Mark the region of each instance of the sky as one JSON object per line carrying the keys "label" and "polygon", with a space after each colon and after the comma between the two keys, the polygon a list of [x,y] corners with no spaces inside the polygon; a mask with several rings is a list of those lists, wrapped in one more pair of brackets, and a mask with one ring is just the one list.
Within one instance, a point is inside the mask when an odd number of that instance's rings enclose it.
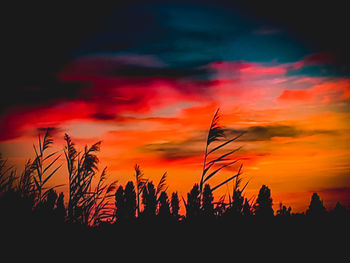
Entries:
{"label": "sky", "polygon": [[[229,149],[241,147],[233,156],[243,164],[242,173],[243,182],[249,182],[245,192],[247,198],[256,198],[259,188],[264,184],[271,188],[275,211],[281,202],[297,212],[306,211],[313,192],[318,192],[327,207],[332,208],[338,200],[343,204],[350,202],[350,69],[345,10],[341,5],[330,6],[295,3],[288,7],[267,1],[264,5],[249,1],[121,1],[114,4],[102,2],[98,5],[75,3],[28,3],[19,8],[8,3],[6,21],[4,58],[1,63],[6,67],[0,109],[0,153],[20,171],[27,159],[34,156],[33,146],[40,130],[50,127],[55,140],[54,148],[63,156],[58,160],[63,164],[52,184],[67,184],[63,136],[67,132],[79,148],[101,140],[100,167],[106,166],[110,180],[117,180],[122,185],[134,178],[133,165],[139,164],[147,177],[157,183],[163,173],[167,172],[168,193],[176,191],[183,197],[200,179],[207,132],[216,109],[220,108],[221,121],[228,139],[245,132]],[[213,186],[235,174],[239,166],[231,166],[208,182]],[[216,200],[233,189],[231,183],[214,192]]]}

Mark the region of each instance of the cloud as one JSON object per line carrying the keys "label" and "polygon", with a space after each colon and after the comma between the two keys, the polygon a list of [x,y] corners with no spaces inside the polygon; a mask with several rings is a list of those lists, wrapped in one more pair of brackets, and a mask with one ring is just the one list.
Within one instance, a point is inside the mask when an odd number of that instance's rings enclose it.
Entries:
{"label": "cloud", "polygon": [[73,75],[87,76],[114,77],[124,77],[147,78],[152,78],[156,77],[161,78],[187,78],[191,77],[204,78],[209,74],[208,70],[204,68],[196,68],[190,67],[186,68],[182,67],[170,67],[165,64],[154,56],[148,55],[124,54],[122,55],[113,55],[109,56],[105,55],[95,55],[80,57],[68,64],[60,73],[62,77]]}
{"label": "cloud", "polygon": [[243,136],[239,138],[239,141],[268,141],[275,137],[285,137],[296,138],[306,136],[310,136],[318,134],[325,134],[332,135],[336,134],[336,131],[324,130],[305,130],[289,125],[268,125],[264,126],[253,126],[243,129],[226,129],[226,133],[233,136],[238,134],[242,132],[246,132]]}
{"label": "cloud", "polygon": [[175,142],[159,143],[155,143],[146,145],[139,148],[141,151],[145,152],[149,152],[156,153],[159,157],[163,159],[163,160],[172,161],[183,159],[187,159],[195,157],[197,157],[203,154],[202,151],[197,150],[192,148],[194,144],[190,145],[189,141],[185,141],[187,142],[173,143]]}
{"label": "cloud", "polygon": [[318,103],[326,103],[345,100],[350,98],[350,78],[338,78],[340,79],[335,79],[327,81],[323,83],[315,85],[308,89],[283,90],[282,94],[278,98],[279,101],[311,102]]}

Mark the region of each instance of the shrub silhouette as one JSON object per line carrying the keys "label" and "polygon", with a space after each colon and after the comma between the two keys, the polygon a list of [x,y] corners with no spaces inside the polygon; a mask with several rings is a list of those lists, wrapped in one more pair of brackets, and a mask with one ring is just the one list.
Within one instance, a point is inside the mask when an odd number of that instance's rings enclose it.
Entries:
{"label": "shrub silhouette", "polygon": [[64,222],[64,221],[66,217],[66,209],[64,203],[64,194],[61,192],[58,197],[57,199],[55,213],[55,217],[57,221],[61,223]]}
{"label": "shrub silhouette", "polygon": [[123,186],[119,186],[115,194],[115,208],[116,206],[115,216],[117,220],[124,220],[125,216],[125,199]]}
{"label": "shrub silhouette", "polygon": [[187,204],[185,201],[186,211],[186,215],[187,219],[191,219],[198,218],[200,214],[201,207],[201,203],[199,185],[197,184],[195,184],[191,190],[187,195]]}
{"label": "shrub silhouette", "polygon": [[159,208],[158,215],[163,219],[170,219],[171,214],[170,209],[170,204],[168,198],[168,196],[164,190],[160,195],[159,198]]}
{"label": "shrub silhouette", "polygon": [[[202,173],[201,178],[199,184],[199,189],[200,195],[202,198],[203,190],[203,185],[210,179],[214,176],[224,168],[228,167],[238,162],[238,160],[232,160],[231,157],[233,153],[237,152],[240,148],[237,148],[233,150],[230,150],[225,153],[220,155],[219,157],[215,156],[210,159],[209,161],[209,157],[219,152],[219,150],[223,150],[225,146],[226,146],[240,138],[244,133],[242,133],[235,137],[229,140],[225,140],[224,129],[219,123],[220,116],[219,114],[219,110],[218,108],[213,117],[208,133],[205,150],[204,157]],[[231,177],[215,186],[210,190],[214,191],[232,180],[240,175],[242,164],[237,173]],[[210,149],[213,143],[218,142],[224,140],[224,142],[222,142],[218,145]],[[213,170],[211,169],[218,166],[220,166]]]}
{"label": "shrub silhouette", "polygon": [[157,204],[157,200],[156,191],[154,186],[152,182],[148,182],[144,188],[142,194],[142,204],[144,205],[144,209],[142,213],[142,216],[146,218],[150,218],[155,216],[156,214]]}
{"label": "shrub silhouette", "polygon": [[175,220],[178,220],[179,218],[179,214],[180,204],[177,192],[173,192],[175,193],[172,193],[171,200],[171,214]]}
{"label": "shrub silhouette", "polygon": [[278,211],[277,209],[276,215],[279,216],[281,216],[286,217],[291,215],[291,207],[288,207],[288,210],[286,206],[282,205],[282,203],[280,203],[280,207]]}
{"label": "shrub silhouette", "polygon": [[201,206],[203,216],[206,217],[213,217],[214,215],[214,207],[213,202],[214,198],[209,184],[206,184],[204,187],[202,201],[202,208]]}
{"label": "shrub silhouette", "polygon": [[245,216],[249,216],[253,215],[252,208],[252,206],[250,205],[248,200],[246,199],[245,198],[242,210],[242,215]]}
{"label": "shrub silhouette", "polygon": [[136,164],[134,168],[135,172],[136,190],[136,198],[137,203],[136,204],[137,212],[137,216],[140,216],[140,195],[142,194],[143,190],[146,185],[148,181],[148,179],[146,179],[145,180],[144,175],[138,164]]}
{"label": "shrub silhouette", "polygon": [[126,185],[124,193],[125,207],[125,218],[129,220],[131,220],[135,218],[136,214],[136,205],[137,207],[136,200],[136,194],[134,185],[132,181],[129,181]]}
{"label": "shrub silhouette", "polygon": [[272,201],[270,189],[266,186],[264,185],[260,188],[258,197],[256,201],[255,208],[255,214],[256,216],[265,217],[269,217],[274,215],[274,212],[272,208]]}
{"label": "shrub silhouette", "polygon": [[[50,186],[50,180],[61,166],[55,164],[59,157],[56,153],[46,153],[53,142],[48,129],[43,136],[39,135],[39,145],[34,147],[35,157],[34,161],[28,160],[25,164],[23,172],[17,177],[16,170],[0,157],[0,203],[1,219],[6,219],[7,223],[12,222],[22,223],[27,221],[29,227],[31,222],[62,223],[77,223],[91,227],[107,225],[116,219],[116,223],[122,222],[139,221],[134,218],[151,219],[160,222],[157,218],[178,221],[186,223],[179,214],[180,204],[177,192],[172,193],[170,201],[166,192],[167,188],[166,183],[167,173],[163,174],[157,186],[144,177],[139,165],[135,164],[135,184],[131,181],[115,190],[116,181],[106,185],[106,167],[100,174],[98,170],[99,160],[96,153],[100,150],[100,142],[95,143],[91,147],[85,146],[84,151],[77,151],[74,144],[69,136],[65,135],[66,145],[64,149],[67,165],[69,194],[67,207],[65,206],[63,192],[58,195],[55,190],[56,186]],[[272,205],[271,191],[266,185],[262,185],[254,206],[244,197],[243,192],[248,183],[243,188],[239,188],[242,164],[237,173],[212,188],[207,181],[224,168],[237,161],[229,158],[237,149],[228,152],[218,157],[211,157],[213,153],[234,141],[237,137],[223,142],[214,148],[212,143],[224,140],[224,130],[218,123],[219,116],[217,111],[212,121],[207,140],[203,170],[200,183],[194,185],[187,195],[187,201],[183,198],[186,210],[186,218],[189,222],[193,219],[212,218],[213,222],[225,215],[225,220],[237,216],[243,217],[254,216],[258,218],[270,218],[274,216]],[[317,193],[313,193],[307,213],[308,216],[319,217],[328,213]],[[212,191],[232,181],[233,185],[232,195],[226,194],[215,203]],[[339,218],[345,218],[350,215],[350,210],[338,202],[330,215]],[[291,215],[291,208],[281,205],[275,216],[295,218],[295,214]],[[110,200],[114,195],[115,207],[110,204]],[[298,215],[304,219],[304,213]],[[97,184],[93,187],[93,179]],[[218,167],[212,172],[213,167]]]}
{"label": "shrub silhouette", "polygon": [[93,191],[92,186],[92,180],[96,177],[98,170],[98,166],[99,160],[96,154],[100,149],[101,142],[97,142],[90,147],[85,146],[84,151],[80,152],[77,151],[74,144],[69,136],[65,133],[65,137],[66,144],[64,153],[66,158],[68,172],[69,186],[68,215],[68,221],[75,223],[79,223],[85,225],[96,225],[100,222],[106,220],[111,220],[113,217],[113,213],[109,207],[109,199],[113,196],[112,192],[114,191],[116,182],[115,181],[108,185],[105,184],[106,176],[106,166],[103,170],[100,175],[97,185]]}
{"label": "shrub silhouette", "polygon": [[323,201],[320,200],[320,198],[317,193],[313,193],[309,207],[307,211],[306,210],[306,215],[316,217],[323,216],[327,213],[325,208],[323,205]]}

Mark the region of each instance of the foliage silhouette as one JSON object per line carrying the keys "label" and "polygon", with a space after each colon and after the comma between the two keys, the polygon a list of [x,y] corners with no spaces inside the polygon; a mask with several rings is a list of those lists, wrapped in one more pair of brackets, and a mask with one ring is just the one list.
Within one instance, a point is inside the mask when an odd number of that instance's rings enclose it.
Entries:
{"label": "foliage silhouette", "polygon": [[164,190],[160,195],[159,198],[159,207],[158,216],[164,220],[169,220],[171,215],[170,208],[170,204],[168,198],[168,196]]}
{"label": "foliage silhouette", "polygon": [[[242,165],[234,175],[212,188],[208,182],[214,175],[237,160],[232,161],[230,157],[237,149],[209,160],[212,154],[234,141],[239,137],[227,140],[217,146],[210,149],[214,143],[224,139],[224,129],[218,124],[219,116],[217,110],[211,124],[206,144],[205,160],[200,184],[195,184],[187,195],[187,202],[183,197],[186,213],[185,217],[179,214],[180,208],[178,193],[173,192],[169,201],[166,184],[167,172],[162,175],[156,187],[153,183],[144,177],[139,165],[135,164],[135,183],[129,180],[124,188],[121,184],[116,190],[116,181],[106,184],[107,176],[106,167],[99,174],[97,153],[100,149],[101,142],[96,143],[89,147],[85,146],[84,151],[77,151],[75,146],[70,137],[66,134],[64,138],[66,143],[64,150],[67,168],[68,182],[68,201],[66,205],[62,191],[58,196],[55,186],[50,185],[51,180],[61,166],[57,164],[59,157],[58,152],[47,153],[53,142],[48,129],[43,136],[39,136],[39,146],[34,146],[35,156],[34,161],[29,160],[25,163],[23,171],[18,177],[14,168],[9,166],[6,161],[0,157],[0,202],[1,220],[5,220],[6,224],[14,223],[31,226],[34,221],[35,225],[44,229],[45,224],[59,224],[69,230],[81,227],[85,229],[106,229],[110,226],[117,227],[120,222],[156,222],[161,230],[161,223],[170,222],[177,222],[177,226],[184,226],[189,221],[191,226],[197,225],[201,228],[201,222],[207,223],[206,219],[210,218],[210,225],[217,226],[224,222],[224,226],[241,227],[237,222],[268,219],[271,223],[292,219],[296,222],[300,219],[307,221],[304,213],[296,214],[291,214],[291,208],[281,205],[275,216],[272,205],[271,191],[266,185],[262,185],[255,203],[245,198],[244,191],[248,184],[241,186],[242,181],[241,174]],[[337,220],[350,219],[350,209],[338,203],[332,211],[328,213],[317,193],[313,193],[310,204],[306,212],[307,216],[321,219],[330,218]],[[214,201],[213,191],[221,186],[233,182],[233,191]],[[213,168],[217,169],[209,173]]]}
{"label": "foliage silhouette", "polygon": [[153,217],[156,215],[157,205],[158,201],[157,203],[156,189],[154,187],[153,182],[148,182],[143,189],[142,196],[142,204],[144,205],[144,209],[142,213],[142,215],[143,217],[148,219]]}
{"label": "foliage silhouette", "polygon": [[180,204],[177,192],[173,192],[175,193],[172,193],[171,200],[171,214],[176,221],[177,219],[178,221],[179,217]]}
{"label": "foliage silhouette", "polygon": [[135,170],[136,189],[137,205],[137,216],[140,216],[140,196],[142,193],[144,188],[148,181],[148,179],[146,179],[145,180],[144,175],[138,164],[136,164],[134,168]]}
{"label": "foliage silhouette", "polygon": [[279,210],[276,211],[277,214],[275,215],[280,216],[287,217],[291,215],[291,207],[288,207],[288,210],[286,206],[282,205],[282,203],[280,203],[280,205],[278,206],[280,206]]}
{"label": "foliage silhouette", "polygon": [[209,184],[206,184],[204,187],[203,195],[202,200],[202,208],[201,206],[203,216],[208,218],[209,217],[213,217],[214,215],[214,206],[213,202],[214,198]]}
{"label": "foliage silhouette", "polygon": [[63,192],[61,192],[58,197],[56,203],[56,207],[54,213],[55,211],[55,217],[59,223],[60,222],[63,223],[66,217],[66,209],[64,203],[64,196]]}
{"label": "foliage silhouette", "polygon": [[119,186],[115,194],[115,209],[116,207],[115,216],[117,220],[117,221],[124,220],[125,210],[126,210],[125,205],[125,199],[123,186]]}
{"label": "foliage silhouette", "polygon": [[[230,157],[233,153],[237,152],[240,148],[236,148],[225,153],[213,158],[212,160],[208,160],[210,156],[216,153],[224,147],[235,141],[245,133],[242,133],[232,139],[226,140],[222,143],[215,147],[211,149],[208,148],[212,143],[221,141],[225,138],[224,133],[224,129],[219,123],[220,116],[219,113],[219,109],[217,109],[211,122],[207,138],[204,156],[202,175],[200,180],[199,187],[200,197],[203,193],[203,185],[221,170],[234,164],[238,162],[238,159],[233,161]],[[213,191],[232,180],[240,175],[242,165],[241,165],[236,175],[233,176],[212,188],[212,192]],[[211,167],[215,169],[211,172]],[[214,168],[218,166],[218,168]]]}
{"label": "foliage silhouette", "polygon": [[186,209],[186,218],[189,219],[194,219],[199,217],[201,209],[201,202],[199,185],[197,184],[195,184],[191,190],[187,195],[187,204],[184,200],[184,202]]}
{"label": "foliage silhouette", "polygon": [[125,217],[127,220],[131,220],[135,218],[136,216],[136,208],[137,204],[136,199],[136,194],[134,185],[132,181],[129,181],[126,185],[124,192],[125,204]]}
{"label": "foliage silhouette", "polygon": [[97,142],[90,147],[85,146],[84,152],[78,152],[75,148],[74,144],[69,136],[65,134],[66,147],[64,151],[67,163],[69,182],[68,221],[75,223],[80,223],[86,225],[95,225],[104,220],[111,220],[113,217],[110,207],[110,199],[113,195],[112,192],[115,189],[116,181],[115,181],[108,185],[105,184],[106,176],[106,168],[104,168],[99,178],[97,185],[93,191],[92,188],[92,180],[97,176],[99,159],[96,154],[100,149],[101,142]]}
{"label": "foliage silhouette", "polygon": [[269,217],[274,215],[274,212],[272,208],[272,201],[270,189],[266,186],[264,185],[260,188],[258,197],[256,201],[255,207],[255,214],[256,216],[265,217]]}
{"label": "foliage silhouette", "polygon": [[[38,136],[38,151],[34,144],[33,146],[36,156],[31,165],[31,171],[35,173],[32,178],[35,184],[35,191],[37,191],[37,198],[36,203],[38,204],[45,198],[47,194],[52,193],[51,190],[54,188],[47,189],[46,185],[48,181],[57,171],[61,166],[61,165],[58,166],[51,171],[50,169],[56,162],[59,159],[60,155],[57,156],[57,152],[54,152],[45,156],[46,150],[50,147],[53,142],[53,140],[50,134],[50,129],[48,128],[45,133],[42,139],[40,133]],[[50,163],[44,167],[44,164],[47,160]],[[42,191],[47,190],[44,192]]]}
{"label": "foliage silhouette", "polygon": [[320,216],[324,216],[326,214],[326,210],[324,206],[323,205],[323,201],[320,200],[320,198],[317,193],[313,193],[309,207],[307,211],[306,210],[306,215],[316,217]]}
{"label": "foliage silhouette", "polygon": [[132,220],[135,218],[136,214],[136,195],[135,188],[133,182],[129,181],[126,185],[124,190],[122,186],[119,186],[115,194],[115,205],[116,209],[115,216],[118,222],[119,221],[125,221]]}

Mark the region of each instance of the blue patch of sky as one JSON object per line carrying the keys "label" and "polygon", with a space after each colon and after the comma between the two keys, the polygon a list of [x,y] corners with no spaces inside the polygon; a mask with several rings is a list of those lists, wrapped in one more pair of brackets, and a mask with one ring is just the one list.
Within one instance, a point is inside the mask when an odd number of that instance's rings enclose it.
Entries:
{"label": "blue patch of sky", "polygon": [[75,56],[94,54],[139,54],[152,55],[158,58],[170,67],[179,68],[190,68],[202,66],[214,61],[237,61],[286,63],[297,61],[313,52],[281,30],[271,30],[265,34],[257,33],[265,24],[247,17],[240,13],[225,10],[221,8],[203,5],[180,4],[164,5],[166,4],[150,5],[145,4],[137,7],[130,6],[123,10],[118,10],[115,15],[107,19],[105,27],[94,33],[83,41],[81,46],[71,54]]}

